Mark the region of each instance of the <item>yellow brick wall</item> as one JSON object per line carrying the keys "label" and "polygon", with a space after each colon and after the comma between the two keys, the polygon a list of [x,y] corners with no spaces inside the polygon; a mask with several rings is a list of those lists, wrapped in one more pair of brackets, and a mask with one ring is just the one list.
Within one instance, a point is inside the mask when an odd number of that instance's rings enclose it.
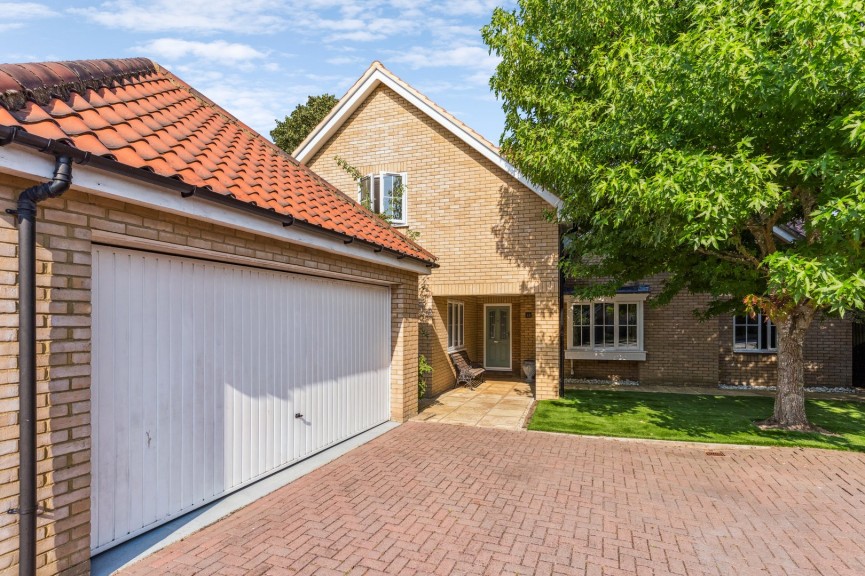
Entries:
{"label": "yellow brick wall", "polygon": [[[558,301],[557,255],[558,251],[558,228],[544,217],[552,208],[539,196],[457,138],[390,89],[382,85],[376,89],[308,163],[313,170],[350,195],[356,195],[357,185],[348,173],[337,165],[335,157],[341,157],[365,174],[383,171],[405,172],[408,227],[419,234],[418,242],[437,256],[440,265],[427,280],[431,294],[436,297],[428,336],[422,337],[421,352],[431,359],[434,370],[429,394],[436,394],[453,385],[454,375],[446,353],[446,298],[451,297],[466,302],[466,345],[472,360],[482,361],[483,348],[469,340],[470,322],[476,332],[483,326],[468,315],[471,297],[497,296],[513,303],[524,320],[523,307],[535,305],[536,294],[548,307]],[[544,367],[541,388],[547,396],[558,390],[558,307],[545,309],[542,322],[514,323],[516,348],[513,356],[515,372],[519,371],[518,359],[539,356]]]}
{"label": "yellow brick wall", "polygon": [[[39,205],[37,229],[37,284],[38,500],[47,512],[38,519],[38,573],[42,576],[57,574],[83,574],[89,572],[90,494],[90,472],[91,230],[100,230],[280,263],[392,282],[392,367],[391,414],[399,422],[417,413],[417,344],[418,288],[415,274],[299,247],[247,233],[73,191]],[[14,217],[1,211],[14,207],[18,193],[34,183],[0,174],[0,334],[0,511],[18,506],[18,400],[17,231]],[[0,574],[16,573],[18,539],[17,516],[0,513]]]}

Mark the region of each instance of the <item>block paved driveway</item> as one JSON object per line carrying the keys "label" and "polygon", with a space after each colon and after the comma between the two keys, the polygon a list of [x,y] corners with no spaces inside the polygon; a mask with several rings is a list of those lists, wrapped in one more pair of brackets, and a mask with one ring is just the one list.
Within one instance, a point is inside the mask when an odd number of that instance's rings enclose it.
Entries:
{"label": "block paved driveway", "polygon": [[[677,443],[625,441],[410,422],[361,447],[221,521],[125,569],[122,574],[230,575],[345,574],[514,574],[861,575],[865,574],[865,455],[808,449],[706,447]],[[707,450],[722,450],[723,456],[706,455]]]}

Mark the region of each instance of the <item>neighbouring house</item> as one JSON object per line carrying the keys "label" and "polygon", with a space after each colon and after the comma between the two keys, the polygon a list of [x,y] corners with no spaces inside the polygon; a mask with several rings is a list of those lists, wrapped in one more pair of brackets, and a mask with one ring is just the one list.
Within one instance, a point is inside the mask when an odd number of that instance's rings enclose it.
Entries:
{"label": "neighbouring house", "polygon": [[[573,297],[574,280],[560,282],[557,268],[560,229],[545,216],[558,205],[558,199],[529,182],[501,157],[497,148],[381,65],[375,61],[294,153],[296,158],[347,192],[352,190],[375,210],[388,213],[394,223],[419,233],[418,243],[435,253],[441,266],[423,281],[430,303],[427,318],[422,318],[420,351],[432,359],[434,370],[429,394],[434,395],[454,386],[455,376],[447,352],[464,348],[472,359],[483,362],[488,370],[501,370],[517,376],[522,360],[537,359],[537,399],[557,397],[563,380],[571,377],[628,380],[671,385],[773,384],[776,376],[775,329],[760,318],[724,316],[700,323],[692,312],[708,301],[704,295],[681,294],[665,307],[653,307],[646,301],[660,287],[660,277],[622,288],[615,297],[584,303]],[[805,349],[807,385],[850,386],[852,381],[853,324],[849,321],[825,318],[812,326]],[[365,175],[359,183],[336,163],[338,157]]]}
{"label": "neighbouring house", "polygon": [[[90,556],[387,420],[403,421],[417,412],[418,280],[437,265],[433,256],[167,71],[145,58],[9,65],[0,65],[0,207],[0,322],[0,507],[21,512],[0,516],[0,573],[12,574],[18,561],[36,565],[41,575],[88,573]],[[19,240],[15,211],[24,219],[18,199],[22,192],[49,180],[58,192],[71,161],[72,183],[67,192],[37,204],[35,259],[35,330],[28,326],[26,307],[28,273],[15,274],[30,252]],[[28,373],[35,379],[35,438],[28,436],[27,398],[33,398]],[[29,343],[35,343],[35,371],[26,366]],[[34,492],[38,510],[21,505]],[[26,470],[31,457],[35,462],[35,478]]]}

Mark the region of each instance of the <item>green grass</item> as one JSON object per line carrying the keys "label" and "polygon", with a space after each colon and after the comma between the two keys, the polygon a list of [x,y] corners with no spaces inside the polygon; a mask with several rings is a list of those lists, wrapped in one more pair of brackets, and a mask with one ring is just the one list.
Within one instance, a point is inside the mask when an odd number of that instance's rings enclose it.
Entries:
{"label": "green grass", "polygon": [[837,435],[761,430],[752,423],[771,416],[774,399],[766,397],[674,394],[619,391],[567,391],[563,399],[539,401],[528,428],[534,430],[589,435],[719,443],[822,448],[865,452],[865,403],[809,399],[806,403],[806,411],[811,422]]}

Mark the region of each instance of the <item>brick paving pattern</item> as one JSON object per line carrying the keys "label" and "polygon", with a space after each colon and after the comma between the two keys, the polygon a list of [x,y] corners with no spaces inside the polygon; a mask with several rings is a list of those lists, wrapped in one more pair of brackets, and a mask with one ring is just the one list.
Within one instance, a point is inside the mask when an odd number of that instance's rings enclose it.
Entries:
{"label": "brick paving pattern", "polygon": [[125,569],[123,575],[165,574],[176,575],[402,574],[631,575],[860,575],[865,574],[865,455],[808,449],[717,447],[693,444],[614,440],[411,422],[404,425],[211,526]]}

